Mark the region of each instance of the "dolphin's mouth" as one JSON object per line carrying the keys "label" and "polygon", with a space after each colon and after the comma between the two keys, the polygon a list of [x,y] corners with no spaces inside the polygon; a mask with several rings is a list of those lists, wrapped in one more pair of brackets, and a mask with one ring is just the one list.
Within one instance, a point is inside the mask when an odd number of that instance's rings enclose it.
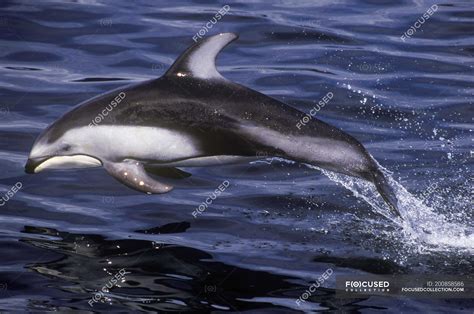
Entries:
{"label": "dolphin's mouth", "polygon": [[50,158],[51,157],[40,157],[38,158],[29,158],[25,166],[25,172],[29,174],[31,174],[35,173],[35,169],[41,164]]}
{"label": "dolphin's mouth", "polygon": [[37,173],[43,170],[48,169],[66,169],[85,168],[102,166],[102,162],[98,159],[87,155],[74,155],[70,156],[54,156],[33,158],[29,158],[25,166],[25,172],[30,174]]}

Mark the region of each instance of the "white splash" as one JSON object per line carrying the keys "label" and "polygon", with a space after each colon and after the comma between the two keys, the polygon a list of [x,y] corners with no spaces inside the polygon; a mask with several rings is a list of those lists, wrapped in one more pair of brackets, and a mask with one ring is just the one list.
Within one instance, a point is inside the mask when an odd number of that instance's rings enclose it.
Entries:
{"label": "white splash", "polygon": [[386,169],[380,167],[394,191],[398,200],[398,208],[404,220],[402,220],[393,216],[385,203],[377,191],[374,185],[364,180],[332,172],[317,168],[331,180],[342,185],[346,188],[353,192],[355,196],[362,199],[368,203],[376,213],[380,214],[390,219],[398,227],[401,232],[399,239],[405,241],[405,244],[422,253],[428,253],[434,251],[443,251],[454,249],[470,253],[474,253],[474,227],[455,222],[450,222],[445,215],[438,213],[432,208],[406,190],[401,184],[396,181]]}

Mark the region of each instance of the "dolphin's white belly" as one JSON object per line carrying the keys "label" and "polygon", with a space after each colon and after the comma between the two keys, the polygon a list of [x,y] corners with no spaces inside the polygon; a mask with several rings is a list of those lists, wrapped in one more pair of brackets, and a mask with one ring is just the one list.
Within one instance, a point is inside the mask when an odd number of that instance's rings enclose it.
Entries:
{"label": "dolphin's white belly", "polygon": [[155,160],[159,162],[163,162],[181,159],[185,159],[200,155],[201,153],[191,137],[184,133],[163,128],[139,126],[100,125],[96,126],[87,126],[70,130],[64,135],[64,140],[74,143],[81,143],[85,154],[105,158],[112,160],[120,156],[126,158],[142,160]]}

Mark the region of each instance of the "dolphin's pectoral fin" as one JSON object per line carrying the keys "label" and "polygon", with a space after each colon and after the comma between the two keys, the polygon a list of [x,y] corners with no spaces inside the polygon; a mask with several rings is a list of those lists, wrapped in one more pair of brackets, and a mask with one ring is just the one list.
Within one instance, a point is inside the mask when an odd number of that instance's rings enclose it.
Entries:
{"label": "dolphin's pectoral fin", "polygon": [[224,79],[217,70],[215,64],[216,57],[219,52],[232,41],[238,38],[238,35],[231,33],[222,33],[220,34],[204,38],[187,49],[175,62],[166,73],[165,76],[182,77],[190,76],[192,77],[204,79]]}
{"label": "dolphin's pectoral fin", "polygon": [[174,179],[183,179],[191,176],[193,175],[189,173],[177,168],[173,167],[162,167],[150,166],[146,166],[145,169],[147,173],[149,173],[163,177]]}
{"label": "dolphin's pectoral fin", "polygon": [[122,183],[131,188],[148,194],[157,194],[166,193],[172,190],[174,188],[170,185],[164,184],[157,181],[148,175],[145,170],[143,165],[139,162],[133,161],[128,162],[124,162],[118,163],[108,162],[104,163],[104,167],[110,175]]}

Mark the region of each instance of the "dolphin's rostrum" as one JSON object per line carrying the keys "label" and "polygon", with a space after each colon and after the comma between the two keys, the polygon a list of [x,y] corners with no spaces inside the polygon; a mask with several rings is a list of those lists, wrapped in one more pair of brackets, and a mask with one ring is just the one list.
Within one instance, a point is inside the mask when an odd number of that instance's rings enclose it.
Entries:
{"label": "dolphin's rostrum", "polygon": [[[295,124],[302,117],[303,113],[279,101],[226,79],[216,70],[215,61],[217,54],[238,36],[232,33],[224,33],[206,38],[188,48],[161,78],[124,87],[83,102],[49,126],[35,141],[25,168],[27,173],[35,173],[47,168],[63,168],[103,166],[108,173],[124,184],[136,190],[150,194],[170,192],[172,186],[157,181],[146,172],[145,166],[164,167],[197,166],[256,159],[262,151],[267,155],[288,159],[367,180],[374,183],[378,190],[393,212],[397,214],[397,200],[385,177],[371,156],[356,139],[336,128],[314,118],[303,128],[296,128]],[[104,118],[97,123],[91,123],[100,112]]]}

